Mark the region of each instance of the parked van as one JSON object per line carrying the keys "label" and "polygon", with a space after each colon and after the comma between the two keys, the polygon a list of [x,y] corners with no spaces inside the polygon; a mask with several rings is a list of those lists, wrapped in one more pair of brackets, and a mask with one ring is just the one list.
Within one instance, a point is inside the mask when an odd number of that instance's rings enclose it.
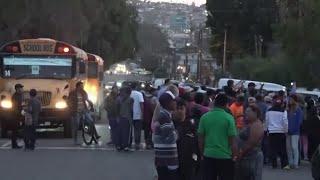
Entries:
{"label": "parked van", "polygon": [[286,87],[278,84],[266,82],[253,81],[249,80],[230,79],[226,78],[223,78],[219,80],[218,85],[218,89],[223,89],[227,84],[228,80],[232,80],[234,81],[234,85],[237,86],[237,85],[240,86],[240,84],[243,84],[244,88],[247,88],[249,83],[253,82],[254,83],[256,84],[256,89],[260,89],[263,84],[263,90],[267,91],[268,93],[273,92],[277,92],[282,90],[286,92]]}

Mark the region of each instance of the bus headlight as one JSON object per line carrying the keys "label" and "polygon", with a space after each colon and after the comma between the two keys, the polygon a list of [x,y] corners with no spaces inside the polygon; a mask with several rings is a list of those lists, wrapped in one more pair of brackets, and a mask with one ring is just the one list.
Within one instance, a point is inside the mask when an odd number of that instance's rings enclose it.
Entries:
{"label": "bus headlight", "polygon": [[106,84],[105,89],[110,90],[108,89],[112,89],[112,86],[108,85],[107,86]]}
{"label": "bus headlight", "polygon": [[12,101],[10,100],[2,100],[0,104],[2,108],[7,109],[11,109],[12,107]]}
{"label": "bus headlight", "polygon": [[58,101],[55,105],[56,108],[59,109],[64,109],[68,107],[66,102],[64,101]]}
{"label": "bus headlight", "polygon": [[94,92],[88,92],[88,99],[94,104],[98,103],[97,102],[97,94]]}
{"label": "bus headlight", "polygon": [[116,86],[118,87],[122,87],[122,82],[116,82]]}

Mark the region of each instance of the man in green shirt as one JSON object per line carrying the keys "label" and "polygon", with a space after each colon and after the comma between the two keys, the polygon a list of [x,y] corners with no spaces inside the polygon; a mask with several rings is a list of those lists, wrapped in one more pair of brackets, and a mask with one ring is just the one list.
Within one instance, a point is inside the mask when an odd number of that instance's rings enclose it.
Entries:
{"label": "man in green shirt", "polygon": [[199,135],[199,146],[203,161],[204,167],[204,180],[217,180],[219,176],[219,180],[234,180],[234,161],[237,158],[236,153],[237,151],[235,142],[236,130],[235,122],[233,117],[223,109],[227,108],[228,99],[225,94],[219,94],[215,100],[215,108],[210,112],[202,116],[200,122],[198,131]]}

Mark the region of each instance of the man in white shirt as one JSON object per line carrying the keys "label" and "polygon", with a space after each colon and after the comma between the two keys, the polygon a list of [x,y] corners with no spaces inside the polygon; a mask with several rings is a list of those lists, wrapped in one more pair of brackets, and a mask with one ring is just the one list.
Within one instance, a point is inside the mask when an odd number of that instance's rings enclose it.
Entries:
{"label": "man in white shirt", "polygon": [[131,98],[134,100],[133,109],[133,123],[134,133],[135,149],[138,150],[140,149],[141,137],[142,126],[143,120],[144,101],[143,95],[141,92],[137,91],[137,83],[133,83],[132,86]]}

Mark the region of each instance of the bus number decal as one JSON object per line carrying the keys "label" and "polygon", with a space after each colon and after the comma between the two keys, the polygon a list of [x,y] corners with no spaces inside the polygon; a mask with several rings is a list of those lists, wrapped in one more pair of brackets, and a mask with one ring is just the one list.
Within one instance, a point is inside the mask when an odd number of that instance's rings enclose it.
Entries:
{"label": "bus number decal", "polygon": [[32,66],[32,74],[35,75],[39,75],[40,67],[38,66]]}
{"label": "bus number decal", "polygon": [[5,70],[4,72],[6,77],[10,77],[11,75],[11,71],[9,70]]}

